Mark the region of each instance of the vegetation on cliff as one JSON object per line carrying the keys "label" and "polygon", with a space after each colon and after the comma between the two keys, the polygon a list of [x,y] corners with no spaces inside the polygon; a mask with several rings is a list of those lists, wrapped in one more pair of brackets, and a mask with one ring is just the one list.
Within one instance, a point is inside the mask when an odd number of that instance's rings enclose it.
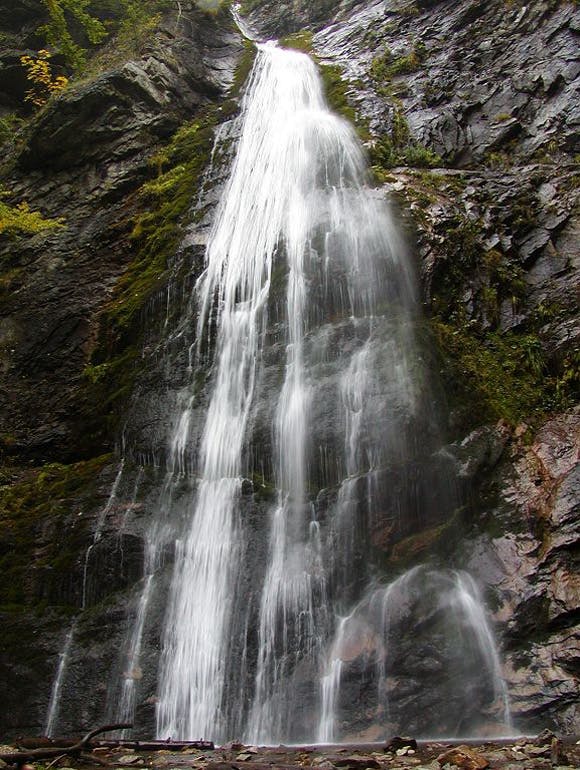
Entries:
{"label": "vegetation on cliff", "polygon": [[5,201],[9,194],[8,192],[0,188],[0,235],[5,234],[8,236],[13,236],[19,234],[33,234],[47,230],[51,230],[58,229],[65,226],[63,218],[52,219],[43,217],[38,211],[31,210],[27,202],[21,202],[13,205]]}
{"label": "vegetation on cliff", "polygon": [[[70,465],[49,463],[38,469],[20,470],[7,465],[0,469],[0,568],[3,578],[0,588],[0,609],[15,608],[54,600],[63,572],[70,574],[86,543],[88,519],[82,517],[83,507],[91,508],[99,473],[110,459],[110,454]],[[4,436],[3,444],[9,443],[9,437]]]}

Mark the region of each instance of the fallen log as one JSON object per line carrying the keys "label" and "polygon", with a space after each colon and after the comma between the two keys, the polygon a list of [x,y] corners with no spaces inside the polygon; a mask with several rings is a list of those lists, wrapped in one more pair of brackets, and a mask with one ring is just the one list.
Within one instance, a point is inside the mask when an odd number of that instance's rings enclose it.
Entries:
{"label": "fallen log", "polygon": [[26,763],[55,758],[62,756],[79,756],[87,750],[90,750],[90,743],[93,738],[103,733],[112,731],[132,728],[133,724],[116,724],[112,725],[106,725],[95,729],[86,734],[81,740],[68,747],[51,747],[32,749],[23,751],[7,753],[0,753],[0,759],[8,764],[20,766]]}
{"label": "fallen log", "polygon": [[204,751],[214,750],[216,745],[211,741],[200,740],[188,741],[173,741],[172,739],[162,740],[151,740],[145,741],[120,739],[118,740],[106,740],[98,741],[96,745],[100,747],[112,749],[121,747],[138,751],[151,751],[168,750],[181,751],[185,749],[198,749]]}

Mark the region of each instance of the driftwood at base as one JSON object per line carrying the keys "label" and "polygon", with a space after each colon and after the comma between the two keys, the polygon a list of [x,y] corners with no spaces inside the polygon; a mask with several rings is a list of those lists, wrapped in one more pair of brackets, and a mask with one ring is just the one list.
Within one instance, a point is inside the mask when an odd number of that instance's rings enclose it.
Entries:
{"label": "driftwood at base", "polygon": [[203,751],[214,750],[215,746],[213,742],[201,740],[191,741],[155,740],[143,741],[118,739],[120,740],[98,741],[96,745],[100,747],[112,749],[121,747],[138,751],[151,751],[168,750],[181,751],[185,749],[198,749]]}
{"label": "driftwood at base", "polygon": [[[79,742],[67,747],[52,747],[33,749],[26,751],[7,753],[0,753],[0,759],[9,764],[22,765],[28,762],[34,762],[39,760],[55,758],[63,756],[81,756],[85,751],[90,750],[90,742],[96,736],[103,733],[112,731],[132,728],[133,724],[116,724],[112,725],[106,725],[95,729],[86,734]],[[90,757],[91,762],[95,757]]]}

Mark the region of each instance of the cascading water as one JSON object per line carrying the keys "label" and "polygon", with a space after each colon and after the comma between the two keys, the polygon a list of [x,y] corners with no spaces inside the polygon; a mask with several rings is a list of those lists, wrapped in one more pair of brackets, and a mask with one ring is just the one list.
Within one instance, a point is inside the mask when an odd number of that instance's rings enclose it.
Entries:
{"label": "cascading water", "polygon": [[45,733],[47,737],[54,737],[59,713],[60,701],[63,682],[69,660],[71,649],[76,628],[76,621],[73,622],[66,636],[62,650],[59,656],[59,661],[56,674],[53,683],[48,709],[45,728]]}
{"label": "cascading water", "polygon": [[[206,250],[206,268],[196,287],[198,314],[195,369],[207,364],[213,347],[213,376],[197,461],[199,480],[178,542],[164,639],[157,715],[159,736],[230,738],[242,730],[250,741],[333,739],[343,662],[338,653],[345,615],[369,583],[368,547],[378,526],[401,530],[429,517],[428,497],[438,494],[436,520],[445,520],[455,501],[433,456],[437,443],[421,361],[414,340],[416,302],[412,270],[385,203],[367,186],[364,156],[352,128],[327,110],[317,69],[307,55],[261,44],[244,101],[238,150]],[[272,502],[264,508],[270,521],[267,551],[262,543],[263,523],[244,521],[243,475],[275,488]],[[171,450],[182,468],[187,440],[192,441],[190,404],[178,419]],[[246,554],[266,556],[266,569],[244,563]],[[317,733],[313,733],[312,711],[321,714]],[[387,676],[377,663],[377,679]]]}
{"label": "cascading water", "polygon": [[[120,720],[138,719],[135,707],[156,704],[157,733],[160,738],[301,742],[381,738],[391,730],[452,734],[477,728],[477,718],[504,698],[499,721],[504,721],[507,701],[494,642],[475,583],[464,573],[416,567],[384,585],[384,551],[422,528],[441,526],[458,505],[448,474],[451,460],[438,451],[440,443],[432,393],[415,330],[419,321],[413,271],[382,194],[368,186],[365,158],[353,129],[327,108],[317,68],[307,55],[270,44],[260,45],[243,101],[236,154],[208,237],[204,270],[176,328],[170,299],[181,291],[173,284],[163,308],[167,355],[161,367],[173,385],[164,476],[145,501],[152,518],[139,529],[146,543],[140,595],[133,596],[128,614],[132,619],[109,693],[109,715]],[[423,717],[447,698],[454,703],[446,723]],[[166,605],[158,675],[153,671],[162,605]],[[470,702],[468,720],[461,687],[449,687],[448,678],[460,677]],[[218,131],[208,179],[222,139],[230,138],[223,125]],[[425,693],[411,691],[424,677]],[[92,594],[85,579],[83,605]],[[126,512],[122,529],[135,523]],[[139,489],[144,471],[140,470],[133,489]],[[119,477],[110,497],[116,499]]]}
{"label": "cascading water", "polygon": [[[374,663],[377,686],[372,712],[380,715],[383,725],[412,724],[412,720],[419,718],[417,729],[425,729],[426,724],[432,725],[438,735],[459,734],[473,730],[470,720],[486,711],[494,714],[496,722],[508,735],[512,730],[508,696],[494,639],[486,617],[479,591],[472,577],[463,571],[439,570],[418,566],[406,572],[388,586],[370,588],[349,616],[340,620],[327,663],[327,672],[321,683],[322,705],[318,734],[320,742],[333,742],[343,738],[336,726],[341,708],[341,676],[349,677],[349,669],[356,668],[356,661],[366,654]],[[405,665],[413,650],[427,643],[431,669],[423,664],[422,680],[410,684],[399,681],[397,668]],[[417,712],[417,704],[426,685],[438,689],[438,698],[448,709],[428,716]],[[390,690],[403,683],[407,698],[415,688],[413,713],[402,715],[392,713],[405,707],[398,703],[390,704]],[[464,705],[463,712],[448,708],[458,700]],[[459,713],[461,722],[454,723]],[[346,702],[341,709],[349,710]],[[421,661],[416,670],[421,671]]]}

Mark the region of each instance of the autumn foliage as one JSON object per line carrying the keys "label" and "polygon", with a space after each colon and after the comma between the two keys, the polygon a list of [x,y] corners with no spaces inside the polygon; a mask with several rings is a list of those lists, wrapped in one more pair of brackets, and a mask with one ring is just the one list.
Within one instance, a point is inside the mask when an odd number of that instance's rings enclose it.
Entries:
{"label": "autumn foliage", "polygon": [[62,75],[54,76],[52,70],[50,62],[51,54],[47,49],[41,49],[35,57],[27,55],[21,56],[20,60],[22,64],[27,71],[27,79],[31,85],[25,95],[25,101],[30,103],[38,108],[43,106],[51,95],[58,93],[65,89],[68,84],[68,78]]}

